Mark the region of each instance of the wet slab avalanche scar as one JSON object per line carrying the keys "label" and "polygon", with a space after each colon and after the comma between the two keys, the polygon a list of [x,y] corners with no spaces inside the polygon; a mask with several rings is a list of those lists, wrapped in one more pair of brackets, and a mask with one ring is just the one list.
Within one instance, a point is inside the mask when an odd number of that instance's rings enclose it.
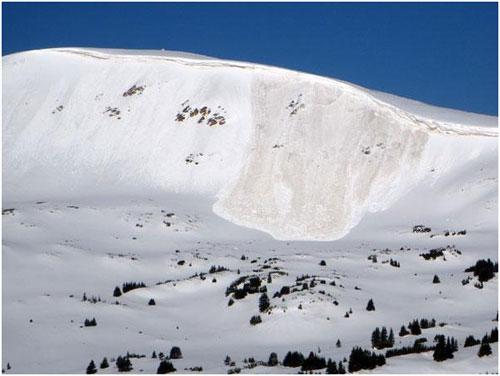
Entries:
{"label": "wet slab avalanche scar", "polygon": [[[336,85],[310,81],[295,77],[287,79],[270,74],[253,80],[252,105],[254,135],[247,161],[235,183],[223,193],[214,208],[216,213],[239,224],[265,231],[279,239],[302,239],[329,240],[342,237],[359,222],[364,213],[385,208],[409,189],[420,179],[418,172],[422,163],[423,153],[429,136],[428,132],[400,116],[389,108],[383,108],[363,95]],[[290,93],[298,93],[293,98]]]}

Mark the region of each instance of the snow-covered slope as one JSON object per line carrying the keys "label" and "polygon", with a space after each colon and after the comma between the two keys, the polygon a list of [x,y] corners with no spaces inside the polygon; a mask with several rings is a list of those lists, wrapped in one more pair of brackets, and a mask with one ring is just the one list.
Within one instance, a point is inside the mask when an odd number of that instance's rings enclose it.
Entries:
{"label": "snow-covered slope", "polygon": [[[127,193],[150,190],[199,194],[218,198],[213,208],[217,214],[235,223],[265,231],[279,239],[328,240],[343,237],[366,213],[386,209],[421,182],[431,181],[483,154],[496,152],[497,128],[491,126],[497,119],[478,115],[457,116],[436,120],[420,114],[433,115],[435,111],[410,112],[395,106],[383,96],[343,82],[266,66],[212,59],[194,55],[164,52],[85,49],[53,49],[27,52],[3,57],[3,102],[4,198],[10,201],[40,198],[74,197],[115,192]],[[205,107],[207,116],[198,112]]]}
{"label": "snow-covered slope", "polygon": [[[105,356],[111,365],[98,373],[117,373],[115,358],[130,353],[134,373],[155,373],[160,361],[151,352],[168,354],[172,346],[180,346],[184,358],[171,360],[178,372],[227,373],[297,373],[300,369],[282,365],[287,351],[313,352],[340,363],[357,346],[386,354],[370,347],[372,330],[385,326],[395,332],[394,350],[413,345],[417,339],[432,348],[436,334],[455,337],[459,344],[452,360],[433,361],[433,351],[386,358],[387,363],[372,372],[413,373],[498,372],[498,345],[492,344],[492,355],[478,358],[479,345],[464,347],[468,335],[480,339],[498,325],[498,273],[482,283],[467,269],[483,258],[498,261],[498,175],[496,118],[441,109],[361,88],[344,82],[271,67],[169,52],[80,49],[58,49],[27,52],[3,57],[2,366],[7,373],[84,373],[91,359],[98,365]],[[398,336],[400,327],[421,318],[435,319],[438,325],[414,335]],[[238,280],[238,290],[256,278],[261,287],[243,296],[227,290]],[[116,296],[114,287],[141,281],[146,285]],[[261,312],[259,303],[265,289],[270,306]],[[276,352],[280,364],[267,367],[270,352]],[[98,326],[84,327],[85,319],[95,318]],[[413,232],[414,225],[424,225],[429,232]],[[249,324],[253,315],[261,315],[261,324]],[[373,299],[376,311],[366,310],[368,299]]]}

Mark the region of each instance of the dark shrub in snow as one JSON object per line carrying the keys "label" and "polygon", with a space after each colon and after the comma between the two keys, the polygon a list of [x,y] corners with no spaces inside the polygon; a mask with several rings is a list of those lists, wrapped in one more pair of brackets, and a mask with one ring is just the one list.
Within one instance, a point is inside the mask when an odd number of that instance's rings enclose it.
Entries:
{"label": "dark shrub in snow", "polygon": [[170,361],[162,360],[159,365],[158,369],[157,370],[157,374],[164,374],[169,373],[177,371],[176,370]]}
{"label": "dark shrub in snow", "polygon": [[260,316],[261,315],[255,315],[251,317],[250,322],[251,325],[256,325],[262,322],[262,320]]}
{"label": "dark shrub in snow", "polygon": [[91,360],[86,370],[86,374],[93,374],[97,373],[97,370],[95,364],[93,360]]}
{"label": "dark shrub in snow", "polygon": [[372,299],[371,298],[368,302],[366,309],[368,311],[375,311],[375,308],[374,303]]}
{"label": "dark shrub in snow", "polygon": [[176,346],[174,346],[171,348],[170,355],[170,359],[182,359],[182,353],[180,348]]}

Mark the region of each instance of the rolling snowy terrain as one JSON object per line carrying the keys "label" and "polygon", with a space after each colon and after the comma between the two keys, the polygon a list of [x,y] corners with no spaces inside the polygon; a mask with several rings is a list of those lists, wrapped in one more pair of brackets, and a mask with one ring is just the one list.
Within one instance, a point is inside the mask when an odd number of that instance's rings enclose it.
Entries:
{"label": "rolling snowy terrain", "polygon": [[[384,326],[396,334],[392,348],[413,347],[416,339],[426,338],[425,346],[436,346],[435,335],[454,337],[459,345],[451,360],[434,361],[433,350],[386,358],[386,365],[361,372],[394,373],[498,373],[498,345],[491,340],[492,355],[478,357],[479,344],[464,348],[465,337],[480,339],[497,327],[497,272],[483,280],[470,269],[481,259],[497,262],[498,228],[497,118],[434,107],[335,80],[283,69],[176,52],[111,50],[69,48],[30,51],[3,57],[3,240],[3,369],[8,373],[84,373],[91,359],[101,373],[117,373],[114,360],[129,353],[134,372],[155,373],[160,362],[152,353],[169,355],[172,346],[181,347],[183,358],[170,360],[178,372],[225,373],[297,373],[301,369],[282,365],[287,351],[310,353],[347,365],[353,346],[384,354],[390,349],[372,349],[372,331]],[[435,319],[437,325],[421,330],[421,334],[398,335],[401,328],[416,319]],[[270,353],[275,352],[280,364],[267,366]],[[259,311],[264,290],[270,305]],[[104,356],[109,360],[110,368],[98,368]],[[262,322],[252,326],[249,319],[259,314]],[[84,321],[96,318],[97,326],[84,326]],[[144,283],[125,293],[130,282]],[[376,310],[365,309],[371,298]]]}

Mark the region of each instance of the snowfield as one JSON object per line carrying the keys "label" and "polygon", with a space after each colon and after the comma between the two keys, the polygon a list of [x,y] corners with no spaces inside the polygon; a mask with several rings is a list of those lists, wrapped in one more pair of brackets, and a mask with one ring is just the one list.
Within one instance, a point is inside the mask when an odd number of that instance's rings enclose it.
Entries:
{"label": "snowfield", "polygon": [[[394,329],[395,347],[412,346],[417,338],[425,338],[430,347],[439,333],[459,340],[453,359],[433,361],[433,351],[386,358],[386,365],[361,372],[394,373],[498,373],[498,347],[496,341],[489,356],[477,357],[480,345],[464,348],[465,337],[472,335],[479,340],[497,326],[498,275],[482,283],[467,269],[483,258],[498,262],[498,137],[497,118],[434,107],[335,80],[278,68],[169,51],[137,51],[66,48],[30,51],[3,57],[3,365],[7,373],[84,373],[91,359],[98,365],[105,356],[111,365],[98,373],[117,373],[113,359],[130,353],[134,373],[156,373],[160,361],[152,353],[169,355],[172,346],[180,346],[184,358],[171,360],[178,372],[228,373],[296,373],[301,370],[281,364],[288,350],[343,361],[355,345],[384,355],[386,350],[372,350],[371,335],[376,326]],[[416,319],[435,319],[439,325],[423,330],[421,335],[398,336],[401,327]],[[260,286],[239,300],[229,286],[241,277],[248,284],[253,277]],[[128,282],[143,282],[145,286],[114,296],[113,290]],[[259,313],[259,298],[266,289],[271,307]],[[276,351],[280,365],[272,367],[263,364]],[[84,320],[95,318],[98,326],[84,327]],[[251,326],[250,317],[260,315],[262,322]],[[373,299],[376,311],[366,311],[368,300]],[[437,258],[424,259],[431,250],[438,250]],[[413,231],[418,224],[429,229],[424,232]],[[235,364],[223,363],[228,354]]]}

